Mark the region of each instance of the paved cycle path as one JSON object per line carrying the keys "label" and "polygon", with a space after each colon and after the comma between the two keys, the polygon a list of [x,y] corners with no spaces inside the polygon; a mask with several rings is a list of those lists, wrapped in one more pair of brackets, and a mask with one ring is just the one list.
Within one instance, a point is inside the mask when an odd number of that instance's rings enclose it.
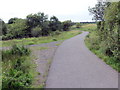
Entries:
{"label": "paved cycle path", "polygon": [[53,59],[53,61],[51,65],[47,81],[46,82],[46,88],[118,88],[118,73],[109,66],[107,65],[95,55],[86,47],[84,42],[85,36],[89,33],[87,32],[83,32],[83,33],[72,38],[64,41],[58,48]]}

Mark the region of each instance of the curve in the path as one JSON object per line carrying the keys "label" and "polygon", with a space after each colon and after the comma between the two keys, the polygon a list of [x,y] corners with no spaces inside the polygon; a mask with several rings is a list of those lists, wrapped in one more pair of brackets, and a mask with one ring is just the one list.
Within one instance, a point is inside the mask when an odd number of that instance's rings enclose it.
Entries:
{"label": "curve in the path", "polygon": [[95,55],[85,46],[84,39],[88,32],[83,32],[83,33],[65,41],[59,47],[57,50],[52,63],[49,73],[48,78],[46,82],[46,88],[118,88],[118,74],[117,72],[107,65]]}

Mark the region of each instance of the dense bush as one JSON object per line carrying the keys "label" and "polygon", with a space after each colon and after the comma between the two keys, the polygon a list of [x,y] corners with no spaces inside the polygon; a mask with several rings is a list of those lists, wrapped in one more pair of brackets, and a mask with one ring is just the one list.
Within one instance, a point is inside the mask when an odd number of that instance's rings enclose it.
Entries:
{"label": "dense bush", "polygon": [[41,35],[42,35],[42,31],[41,27],[37,26],[34,28],[32,28],[31,33],[33,37],[37,37]]}
{"label": "dense bush", "polygon": [[62,22],[63,26],[63,31],[68,31],[72,25],[72,24],[71,20],[67,20],[67,21]]}
{"label": "dense bush", "polygon": [[33,75],[30,73],[32,65],[31,62],[32,64],[31,60],[29,60],[30,58],[28,57],[30,53],[30,50],[26,48],[23,46],[18,46],[14,45],[12,48],[12,49],[4,51],[2,51],[2,69],[3,67],[2,74],[2,88],[16,89],[28,87],[32,84]]}
{"label": "dense bush", "polygon": [[[18,19],[14,21],[14,23],[8,25],[9,31],[8,29],[8,34],[11,34],[12,36],[12,38],[23,38],[26,34],[27,31],[26,31],[28,27],[26,24],[26,20],[24,19]],[[6,34],[6,36],[7,36],[7,35]]]}
{"label": "dense bush", "polygon": [[30,50],[29,49],[24,47],[25,46],[21,46],[13,45],[12,50],[11,48],[11,52],[14,56],[15,54],[18,55],[22,56],[25,55],[29,55],[30,54]]}
{"label": "dense bush", "polygon": [[54,16],[50,18],[50,21],[49,26],[51,31],[61,30],[62,29],[62,25],[60,21],[59,21],[57,17]]}
{"label": "dense bush", "polygon": [[120,46],[120,42],[119,38],[120,40],[119,29],[120,25],[119,21],[120,22],[119,18],[120,10],[119,5],[120,7],[120,2],[116,2],[112,3],[105,9],[104,16],[105,21],[98,22],[98,33],[100,37],[100,39],[102,42],[101,41],[101,46],[102,48],[105,47],[104,49],[104,53],[109,56],[113,56],[120,60],[120,52],[119,50]]}
{"label": "dense bush", "polygon": [[48,20],[48,16],[43,13],[40,12],[36,14],[31,14],[27,15],[26,19],[15,18],[11,18],[8,22],[8,24],[5,24],[0,18],[2,25],[1,27],[0,25],[0,28],[2,28],[3,35],[2,40],[7,40],[17,38],[35,37],[41,36],[45,36],[52,35],[50,34],[58,30],[61,31],[68,31],[73,24],[70,20],[62,22],[59,21],[57,17],[53,16],[49,19],[51,20]]}
{"label": "dense bush", "polygon": [[5,23],[1,18],[0,20],[0,35],[6,35],[7,33],[8,28],[7,27]]}
{"label": "dense bush", "polygon": [[89,48],[101,58],[108,64],[112,66],[112,67],[120,72],[120,1],[118,2],[113,2],[111,3],[105,8],[104,13],[104,21],[101,21],[97,22],[97,30],[93,32],[89,35],[90,36],[86,38],[87,43]]}
{"label": "dense bush", "polygon": [[5,34],[7,35],[2,35],[2,40],[8,40],[13,39],[14,36],[11,34]]}

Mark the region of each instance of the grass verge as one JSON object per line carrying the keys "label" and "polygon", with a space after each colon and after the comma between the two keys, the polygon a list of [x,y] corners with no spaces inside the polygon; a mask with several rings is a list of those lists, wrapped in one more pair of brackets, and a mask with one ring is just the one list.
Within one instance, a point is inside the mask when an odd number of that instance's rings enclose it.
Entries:
{"label": "grass verge", "polygon": [[95,25],[97,24],[84,24],[79,28],[75,28],[74,26],[70,28],[73,30],[74,30],[87,31],[91,32],[91,31],[95,30],[97,26]]}
{"label": "grass verge", "polygon": [[85,42],[87,47],[100,58],[107,64],[109,65],[114,69],[119,72],[120,72],[120,61],[114,57],[112,56],[107,56],[103,51],[105,47],[101,47],[100,44],[99,36],[96,31],[93,31],[86,37]]}
{"label": "grass verge", "polygon": [[82,32],[76,30],[74,31],[66,31],[62,32],[58,35],[49,36],[43,37],[36,37],[38,38],[34,37],[30,38],[16,39],[4,41],[0,41],[0,44],[1,42],[3,47],[11,46],[15,44],[20,45],[31,45],[36,44],[47,43],[55,41],[63,40],[68,39],[81,33]]}
{"label": "grass verge", "polygon": [[13,89],[14,90],[14,89],[25,88],[30,88],[32,85],[32,83],[34,80],[35,75],[37,75],[35,68],[36,67],[32,60],[32,57],[30,57],[30,51],[29,49],[24,47],[25,46],[19,46],[15,45],[11,48],[13,49],[2,51],[2,89],[7,88]]}

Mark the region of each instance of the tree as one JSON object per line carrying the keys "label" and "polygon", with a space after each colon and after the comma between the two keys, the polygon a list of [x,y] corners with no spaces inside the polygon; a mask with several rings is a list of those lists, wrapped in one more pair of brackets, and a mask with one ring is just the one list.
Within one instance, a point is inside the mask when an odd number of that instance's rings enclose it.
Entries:
{"label": "tree", "polygon": [[117,59],[118,60],[120,60],[120,1],[118,2],[112,2],[109,6],[105,8],[104,15],[104,21],[98,22],[98,30],[97,30],[101,44],[100,45],[102,49],[104,47],[103,53],[104,52],[106,55],[111,56]]}
{"label": "tree", "polygon": [[104,21],[104,11],[106,7],[110,5],[110,2],[105,2],[102,0],[101,1],[97,1],[99,2],[94,6],[96,7],[90,8],[89,6],[88,10],[92,15],[93,13],[93,20],[94,20],[98,21],[96,20],[100,21]]}
{"label": "tree", "polygon": [[11,24],[15,22],[15,20],[19,19],[15,17],[16,18],[13,18],[9,19],[8,24]]}
{"label": "tree", "polygon": [[7,27],[5,23],[1,18],[0,21],[0,35],[6,35],[7,33]]}
{"label": "tree", "polygon": [[31,14],[27,16],[27,23],[29,27],[35,27],[39,25],[40,26],[42,26],[45,21],[47,21],[48,17],[48,16],[43,13],[40,13],[40,12],[36,14]]}
{"label": "tree", "polygon": [[50,22],[49,26],[51,30],[52,31],[61,30],[61,22],[59,21],[57,17],[54,16],[50,18]]}
{"label": "tree", "polygon": [[72,24],[71,20],[66,20],[68,21],[65,21],[61,24],[63,24],[63,31],[68,31],[72,25]]}
{"label": "tree", "polygon": [[24,19],[19,19],[15,20],[16,21],[12,24],[10,24],[8,25],[9,29],[9,32],[8,33],[12,35],[14,39],[15,38],[19,38],[26,37],[26,34],[28,26],[26,24],[26,20]]}
{"label": "tree", "polygon": [[[41,27],[41,29],[45,29],[47,26],[44,26],[48,24],[47,23],[48,19],[47,21],[48,17],[48,16],[43,13],[40,12],[36,14],[31,14],[27,16],[27,25],[29,26],[28,29],[28,33],[26,33],[30,36],[32,36],[31,33],[31,29],[35,28],[37,26]],[[43,31],[45,30],[41,30]]]}
{"label": "tree", "polygon": [[31,33],[33,37],[37,37],[41,35],[42,34],[41,29],[41,27],[37,26],[31,30]]}

